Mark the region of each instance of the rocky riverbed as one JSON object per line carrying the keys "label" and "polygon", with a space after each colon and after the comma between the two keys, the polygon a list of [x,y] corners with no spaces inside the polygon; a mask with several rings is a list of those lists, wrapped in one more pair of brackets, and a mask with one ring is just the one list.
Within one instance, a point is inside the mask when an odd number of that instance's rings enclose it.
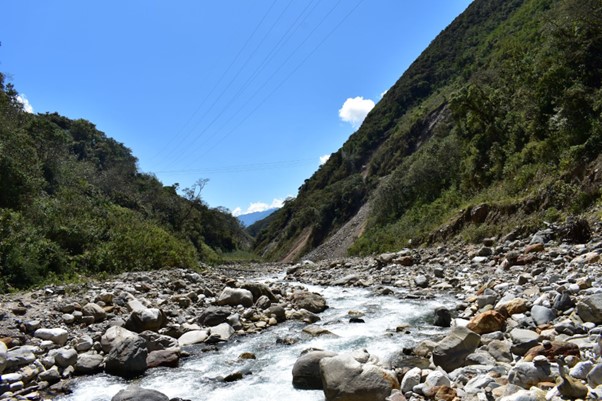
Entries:
{"label": "rocky riverbed", "polygon": [[[47,287],[36,291],[2,296],[0,314],[0,399],[49,400],[69,393],[73,378],[104,373],[137,383],[136,378],[167,367],[174,369],[196,349],[219,352],[220,345],[260,335],[292,319],[303,323],[305,333],[314,336],[331,335],[318,321],[329,300],[300,284],[339,288],[362,287],[383,302],[411,300],[417,304],[446,295],[455,299],[455,307],[427,310],[443,332],[401,349],[389,358],[378,358],[363,349],[333,350],[308,350],[289,366],[292,387],[322,390],[327,401],[364,400],[521,400],[602,399],[602,281],[600,257],[602,246],[599,227],[593,227],[593,235],[572,237],[552,228],[518,238],[513,234],[497,239],[487,239],[479,246],[452,246],[402,250],[369,258],[337,259],[316,262],[306,261],[293,265],[266,265],[217,267],[198,272],[178,269],[124,274],[104,282]],[[112,400],[170,400],[165,394],[133,385],[115,394]],[[360,311],[349,310],[349,323],[369,325]],[[390,336],[420,331],[400,324]],[[224,371],[223,381],[241,380],[242,372],[229,376]],[[295,341],[294,336],[279,341]],[[240,358],[255,358],[251,353]]]}

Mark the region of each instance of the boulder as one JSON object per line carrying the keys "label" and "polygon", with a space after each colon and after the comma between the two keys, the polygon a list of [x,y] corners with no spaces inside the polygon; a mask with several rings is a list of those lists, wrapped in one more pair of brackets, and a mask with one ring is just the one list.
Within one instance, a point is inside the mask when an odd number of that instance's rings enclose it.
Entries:
{"label": "boulder", "polygon": [[226,287],[222,292],[218,298],[217,303],[219,305],[225,305],[234,306],[241,305],[245,307],[251,307],[254,301],[253,298],[253,294],[248,290],[240,288],[236,288]]}
{"label": "boulder", "polygon": [[450,327],[452,318],[451,313],[447,308],[443,307],[439,307],[434,310],[435,319],[433,324],[436,326],[443,327]]}
{"label": "boulder", "polygon": [[105,365],[105,371],[110,374],[126,378],[133,378],[141,375],[146,371],[147,367],[146,359],[148,355],[146,344],[146,340],[139,336],[134,337],[129,337],[125,339],[110,351],[106,358]]}
{"label": "boulder", "polygon": [[509,316],[514,314],[518,314],[523,313],[529,310],[528,303],[527,299],[519,298],[515,298],[510,300],[498,303],[495,309]]}
{"label": "boulder", "polygon": [[158,391],[149,389],[145,389],[135,385],[131,385],[125,389],[119,391],[116,395],[111,398],[111,401],[170,401],[169,397],[162,393]]}
{"label": "boulder", "polygon": [[218,325],[211,328],[210,331],[209,338],[205,341],[209,343],[214,343],[228,341],[234,333],[234,329],[227,323],[222,323]]}
{"label": "boulder", "polygon": [[51,341],[60,346],[64,346],[68,339],[68,331],[64,329],[60,328],[40,328],[34,332],[34,337],[42,339]]}
{"label": "boulder", "polygon": [[539,343],[539,334],[531,330],[515,328],[511,330],[509,334],[512,341],[511,353],[522,356],[528,351]]}
{"label": "boulder", "polygon": [[146,359],[147,368],[153,368],[161,366],[172,367],[177,367],[179,363],[180,353],[179,348],[173,348],[169,349],[156,350],[149,353]]}
{"label": "boulder", "polygon": [[532,386],[536,386],[541,382],[554,382],[554,375],[551,370],[551,366],[546,357],[542,356],[538,356],[531,362],[519,362],[508,372],[508,379],[510,383],[524,388],[528,389]]}
{"label": "boulder", "polygon": [[279,305],[272,305],[267,309],[266,314],[273,317],[280,323],[285,321],[286,319],[286,312],[283,306]]}
{"label": "boulder", "polygon": [[323,358],[335,356],[337,353],[325,351],[311,351],[299,357],[295,363],[292,370],[292,383],[294,388],[301,389],[323,389],[322,381],[320,373],[320,362]]}
{"label": "boulder", "polygon": [[300,309],[304,309],[310,312],[315,313],[319,313],[327,309],[326,301],[320,294],[306,291],[296,291],[293,295],[292,299],[294,304]]}
{"label": "boulder", "polygon": [[414,278],[414,282],[416,285],[417,286],[421,288],[427,288],[429,285],[429,278],[424,275],[419,275]]}
{"label": "boulder", "polygon": [[244,282],[240,287],[251,292],[253,296],[253,299],[258,300],[262,296],[266,296],[269,300],[273,302],[277,301],[276,297],[271,290],[267,285],[263,283],[251,282]]}
{"label": "boulder", "polygon": [[476,350],[480,342],[480,336],[474,332],[465,327],[458,326],[453,328],[451,332],[436,345],[432,352],[432,356],[434,364],[449,372],[463,365],[467,356]]}
{"label": "boulder", "polygon": [[537,326],[548,324],[556,318],[556,313],[551,309],[541,305],[534,305],[531,309],[531,316]]}
{"label": "boulder", "polygon": [[77,361],[74,367],[74,373],[77,375],[88,375],[98,373],[102,371],[102,365],[104,361],[104,357],[102,355],[91,352],[83,353],[78,355]]}
{"label": "boulder", "polygon": [[166,323],[167,319],[161,310],[156,308],[137,308],[132,311],[127,319],[124,327],[127,329],[136,333],[140,333],[146,330],[157,331]]}
{"label": "boulder", "polygon": [[331,357],[323,358],[319,363],[325,397],[327,401],[384,401],[390,395],[392,390],[399,388],[399,383],[394,373],[388,371],[369,363],[363,364],[359,363],[351,354],[344,354]]}
{"label": "boulder", "polygon": [[598,363],[593,367],[587,375],[587,380],[590,387],[595,388],[601,385],[602,385],[602,363]]}
{"label": "boulder", "polygon": [[92,316],[94,320],[94,322],[100,322],[105,320],[106,318],[106,313],[104,309],[102,307],[95,303],[87,303],[82,309],[83,315],[86,316]]}
{"label": "boulder", "polygon": [[63,348],[55,350],[51,350],[48,355],[54,358],[55,362],[57,366],[63,369],[76,363],[78,359],[78,354],[76,350],[72,348]]}
{"label": "boulder", "polygon": [[597,293],[592,295],[585,297],[576,305],[577,313],[581,319],[585,322],[591,322],[597,324],[602,324],[602,293]]}
{"label": "boulder", "polygon": [[132,337],[137,337],[138,335],[131,331],[119,326],[110,326],[105,332],[102,336],[100,341],[102,349],[105,354],[108,354],[113,348],[126,339]]}
{"label": "boulder", "polygon": [[10,349],[6,354],[6,360],[5,369],[15,369],[29,364],[35,361],[36,357],[34,351],[40,350],[36,347],[28,346],[21,346],[14,348]]}
{"label": "boulder", "polygon": [[434,396],[437,392],[438,388],[443,386],[447,387],[451,386],[451,382],[449,378],[446,373],[440,370],[434,370],[427,375],[424,382],[421,387],[422,393],[426,396],[430,398]]}
{"label": "boulder", "polygon": [[208,330],[192,330],[181,335],[178,339],[178,343],[180,347],[201,343],[203,343],[209,336]]}
{"label": "boulder", "polygon": [[471,330],[480,335],[498,331],[503,331],[505,327],[506,322],[506,318],[500,313],[494,310],[488,310],[477,315],[473,317],[466,327]]}
{"label": "boulder", "polygon": [[513,361],[513,357],[510,349],[511,349],[512,342],[501,340],[492,340],[487,346],[487,351],[496,361],[501,362],[509,363]]}
{"label": "boulder", "polygon": [[230,311],[228,308],[215,306],[210,306],[204,310],[198,318],[197,320],[201,325],[208,326],[215,326],[224,322],[225,322],[230,315]]}
{"label": "boulder", "polygon": [[407,372],[403,377],[400,387],[401,392],[404,394],[408,392],[408,391],[412,391],[414,387],[420,384],[422,371],[419,367],[414,367]]}
{"label": "boulder", "polygon": [[149,353],[153,351],[167,349],[171,348],[178,347],[178,340],[172,337],[154,332],[150,331],[145,331],[139,334],[147,341],[147,349]]}
{"label": "boulder", "polygon": [[39,380],[48,382],[50,384],[58,383],[61,379],[61,375],[57,366],[52,366],[51,368],[46,370],[39,373],[38,378]]}
{"label": "boulder", "polygon": [[298,320],[302,321],[306,323],[314,323],[318,321],[320,321],[320,317],[313,313],[305,309],[300,309],[296,311],[295,311],[290,314],[290,319]]}

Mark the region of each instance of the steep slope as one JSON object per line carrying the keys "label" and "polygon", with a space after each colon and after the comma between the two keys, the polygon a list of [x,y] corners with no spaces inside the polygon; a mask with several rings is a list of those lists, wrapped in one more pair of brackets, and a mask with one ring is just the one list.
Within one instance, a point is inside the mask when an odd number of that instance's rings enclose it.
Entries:
{"label": "steep slope", "polygon": [[[402,76],[367,117],[360,128],[300,189],[297,199],[287,203],[257,237],[256,249],[274,260],[288,254],[300,233],[311,233],[301,254],[305,254],[335,235],[369,200],[374,205],[364,233],[350,249],[357,254],[400,248],[412,239],[414,243],[437,237],[431,234],[461,210],[487,201],[494,211],[497,205],[517,204],[515,217],[526,224],[580,212],[599,199],[599,189],[583,181],[589,166],[599,153],[601,141],[600,114],[602,106],[600,86],[602,59],[602,8],[598,0],[513,0],[509,1],[475,0],[462,15],[440,34]],[[464,227],[454,233],[473,239],[508,228],[498,224],[496,228],[485,220],[476,225]],[[506,226],[516,223],[509,216]]]}
{"label": "steep slope", "polygon": [[200,192],[205,182],[201,180],[195,187],[183,190],[185,197],[178,195],[177,186],[163,186],[154,176],[138,172],[137,161],[129,149],[99,131],[89,121],[68,119],[57,114],[34,115],[25,112],[18,100],[16,90],[0,75],[0,292],[34,285],[50,279],[64,279],[73,275],[173,267],[197,267],[199,262],[218,258],[220,253],[251,247],[251,240],[235,218],[223,210],[210,208],[201,201]]}

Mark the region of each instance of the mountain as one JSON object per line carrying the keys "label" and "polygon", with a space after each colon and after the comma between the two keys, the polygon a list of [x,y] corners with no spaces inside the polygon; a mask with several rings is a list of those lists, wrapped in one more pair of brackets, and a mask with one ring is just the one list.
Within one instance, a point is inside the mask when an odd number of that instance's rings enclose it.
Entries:
{"label": "mountain", "polygon": [[164,187],[153,175],[138,172],[136,159],[128,148],[107,136],[86,120],[72,120],[54,113],[33,115],[24,111],[15,89],[4,81],[4,75],[0,76],[0,293],[16,288],[23,288],[50,281],[65,281],[75,276],[169,267],[198,267],[200,262],[218,261],[227,253],[250,249],[253,240],[243,229],[238,220],[225,209],[208,207],[202,200],[201,193],[206,181],[201,180],[192,187],[180,190],[177,185]]}
{"label": "mountain", "polygon": [[[472,241],[518,229],[526,230],[584,212],[600,202],[602,131],[602,7],[599,0],[476,0],[435,38],[368,115],[361,126],[329,160],[299,188],[298,196],[272,215],[269,222],[256,236],[255,251],[269,259],[291,261],[307,256],[317,259],[332,256],[394,251],[406,246],[456,239]],[[382,38],[390,41],[392,50],[397,42],[392,38]]]}
{"label": "mountain", "polygon": [[248,227],[254,223],[267,217],[271,214],[275,212],[279,208],[271,208],[264,211],[249,213],[237,216],[239,220],[240,220],[244,227]]}

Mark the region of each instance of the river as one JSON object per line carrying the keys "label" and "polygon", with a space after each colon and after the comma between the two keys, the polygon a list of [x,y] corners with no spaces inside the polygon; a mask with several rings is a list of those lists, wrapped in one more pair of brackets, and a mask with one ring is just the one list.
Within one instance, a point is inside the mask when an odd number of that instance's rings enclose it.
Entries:
{"label": "river", "polygon": [[[325,400],[322,390],[297,390],[292,387],[292,367],[302,351],[308,348],[316,348],[337,352],[354,351],[365,349],[382,361],[423,339],[443,331],[428,323],[436,306],[454,307],[453,297],[445,297],[434,300],[402,300],[393,296],[375,296],[369,289],[332,287],[304,286],[313,291],[318,292],[326,298],[329,308],[319,316],[323,319],[317,323],[335,334],[313,337],[301,332],[305,324],[295,321],[288,321],[254,335],[234,337],[216,351],[200,352],[201,347],[190,349],[192,356],[181,360],[179,368],[158,368],[147,371],[146,376],[134,382],[143,387],[158,390],[171,398],[178,397],[195,401],[256,401],[275,400],[302,401]],[[57,399],[61,401],[109,401],[121,389],[129,383],[117,377],[100,374],[93,376],[74,379],[72,394]],[[350,323],[348,314],[350,310],[362,312],[365,323]],[[220,378],[235,372],[244,372],[243,379],[226,383]],[[295,338],[299,341],[292,345],[277,344],[277,338]],[[246,352],[254,353],[257,359],[240,359],[239,355]],[[408,332],[396,332],[396,327],[408,324]]]}

